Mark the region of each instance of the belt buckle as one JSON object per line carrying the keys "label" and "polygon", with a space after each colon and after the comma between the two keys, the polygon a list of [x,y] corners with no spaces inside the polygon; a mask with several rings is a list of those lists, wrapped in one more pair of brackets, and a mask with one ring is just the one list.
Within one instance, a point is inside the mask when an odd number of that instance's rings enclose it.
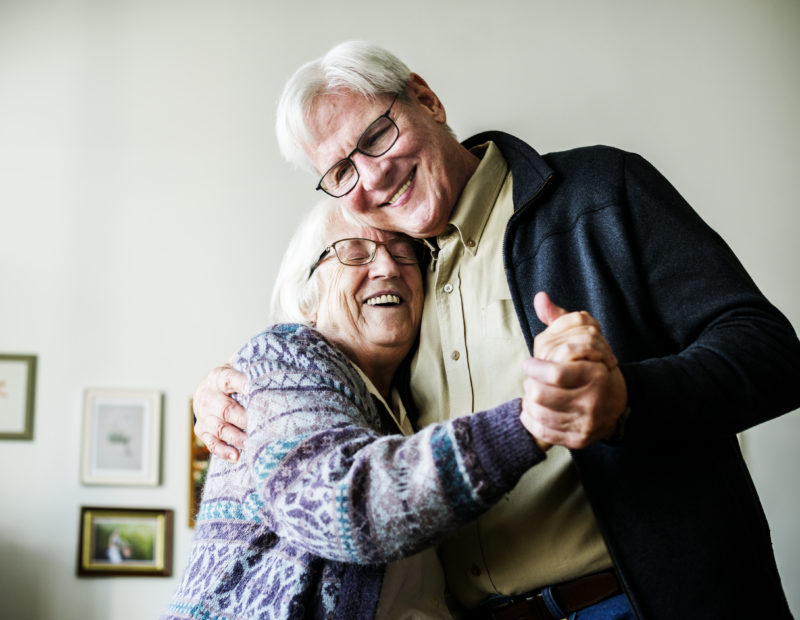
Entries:
{"label": "belt buckle", "polygon": [[494,620],[559,620],[552,615],[546,604],[542,591],[539,591],[534,594],[522,597],[515,601],[511,601],[503,605],[492,610],[491,617]]}
{"label": "belt buckle", "polygon": [[531,610],[533,618],[541,618],[541,620],[561,620],[552,614],[545,600],[544,595],[542,590],[539,590],[532,598],[533,608]]}

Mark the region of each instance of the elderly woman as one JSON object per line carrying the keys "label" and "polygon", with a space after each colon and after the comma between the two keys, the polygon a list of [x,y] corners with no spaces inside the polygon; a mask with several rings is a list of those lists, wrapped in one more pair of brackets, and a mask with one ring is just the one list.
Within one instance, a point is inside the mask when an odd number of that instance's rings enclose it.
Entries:
{"label": "elderly woman", "polygon": [[396,388],[396,375],[417,337],[423,295],[416,240],[362,227],[331,201],[316,206],[290,244],[273,293],[273,318],[292,322],[275,325],[250,340],[236,355],[234,366],[248,377],[247,393],[239,396],[249,415],[248,438],[238,464],[212,458],[188,565],[165,618],[297,618],[448,617],[442,574],[431,546],[488,508],[513,487],[522,474],[545,457],[546,444],[538,442],[520,422],[520,399],[414,433]]}

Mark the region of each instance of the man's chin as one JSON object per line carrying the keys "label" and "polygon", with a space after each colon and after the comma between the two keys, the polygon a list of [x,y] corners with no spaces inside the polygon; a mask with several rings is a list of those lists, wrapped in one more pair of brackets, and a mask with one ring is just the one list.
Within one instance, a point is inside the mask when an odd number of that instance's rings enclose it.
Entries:
{"label": "man's chin", "polygon": [[[400,217],[394,218],[394,226],[391,230],[404,233],[412,237],[421,239],[435,237],[441,234],[446,229],[448,222],[447,218],[442,218],[432,217],[433,213],[425,213],[423,217]],[[405,213],[419,214],[419,209],[424,209],[424,207],[418,207],[416,211],[405,210]]]}
{"label": "man's chin", "polygon": [[388,204],[356,214],[359,220],[372,227],[384,231],[402,233],[419,239],[434,237],[442,233],[446,228],[448,221],[447,217],[436,217],[436,212],[425,203],[421,204],[394,205]]}

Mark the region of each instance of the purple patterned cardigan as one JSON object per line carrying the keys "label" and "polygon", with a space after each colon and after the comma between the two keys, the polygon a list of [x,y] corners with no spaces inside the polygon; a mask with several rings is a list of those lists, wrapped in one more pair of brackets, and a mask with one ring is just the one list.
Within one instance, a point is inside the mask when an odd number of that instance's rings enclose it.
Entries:
{"label": "purple patterned cardigan", "polygon": [[519,400],[443,424],[430,426],[409,437],[387,434],[389,428],[361,378],[344,354],[313,329],[298,325],[278,325],[254,337],[239,352],[234,365],[248,376],[248,393],[241,399],[248,412],[248,440],[237,465],[212,457],[188,565],[163,618],[277,618],[373,618],[378,602],[385,564],[433,545],[487,509],[513,487],[524,472],[545,457],[519,422]]}

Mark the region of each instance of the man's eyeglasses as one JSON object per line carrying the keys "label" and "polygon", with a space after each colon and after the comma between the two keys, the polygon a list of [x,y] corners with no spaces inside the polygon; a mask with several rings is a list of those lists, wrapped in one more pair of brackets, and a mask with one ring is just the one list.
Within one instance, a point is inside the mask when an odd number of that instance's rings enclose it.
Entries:
{"label": "man's eyeglasses", "polygon": [[397,237],[385,242],[378,242],[370,239],[358,238],[348,238],[335,241],[325,248],[309,271],[309,278],[320,264],[332,250],[341,264],[354,266],[371,263],[376,257],[378,246],[384,246],[397,263],[404,264],[417,264],[419,260],[419,254],[422,250],[422,244],[414,239],[405,237]]}
{"label": "man's eyeglasses", "polygon": [[356,146],[346,158],[340,160],[324,173],[316,188],[335,198],[341,197],[352,191],[358,183],[359,174],[351,156],[358,152],[370,157],[377,157],[381,156],[390,150],[399,137],[399,129],[394,121],[388,116],[398,96],[396,95],[386,112],[370,124],[357,141]]}

